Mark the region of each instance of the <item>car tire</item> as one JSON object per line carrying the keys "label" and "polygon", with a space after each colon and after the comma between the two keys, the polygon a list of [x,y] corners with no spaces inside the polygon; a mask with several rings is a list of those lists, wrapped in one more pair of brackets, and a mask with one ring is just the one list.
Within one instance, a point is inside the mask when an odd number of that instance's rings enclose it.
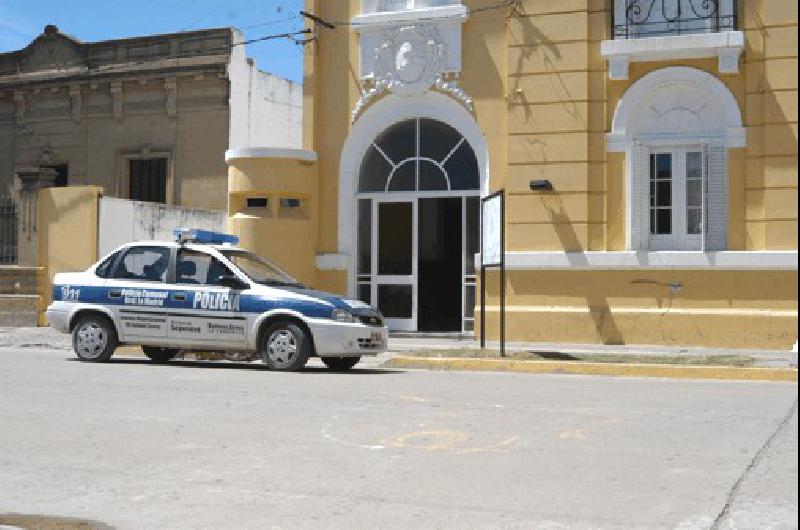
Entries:
{"label": "car tire", "polygon": [[361,360],[361,356],[355,357],[322,357],[321,360],[330,370],[339,372],[351,369]]}
{"label": "car tire", "polygon": [[142,346],[143,353],[151,360],[157,363],[165,363],[177,357],[179,353],[178,349],[147,346]]}
{"label": "car tire", "polygon": [[264,333],[260,347],[263,362],[270,370],[279,371],[300,371],[305,365],[312,352],[311,336],[300,326],[293,321],[280,321],[270,325]]}
{"label": "car tire", "polygon": [[89,314],[79,318],[73,329],[72,335],[73,349],[80,360],[88,362],[107,362],[112,356],[118,345],[118,339],[115,327],[111,320],[100,314]]}

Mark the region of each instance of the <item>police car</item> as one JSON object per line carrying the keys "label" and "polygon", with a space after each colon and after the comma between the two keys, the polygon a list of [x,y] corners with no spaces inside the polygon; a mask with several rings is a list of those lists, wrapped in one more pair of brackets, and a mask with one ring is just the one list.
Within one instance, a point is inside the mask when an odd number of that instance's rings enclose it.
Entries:
{"label": "police car", "polygon": [[166,362],[184,351],[255,352],[272,370],[291,371],[300,370],[311,356],[318,356],[332,370],[345,370],[355,366],[363,355],[375,355],[386,350],[388,333],[381,313],[367,304],[308,289],[263,257],[237,247],[238,237],[202,230],[178,229],[175,242],[139,242],[122,246],[84,272],[55,274],[52,301],[46,313],[50,326],[71,335],[75,352],[83,361],[104,362],[110,359],[118,345],[140,345],[147,356],[155,362]]}

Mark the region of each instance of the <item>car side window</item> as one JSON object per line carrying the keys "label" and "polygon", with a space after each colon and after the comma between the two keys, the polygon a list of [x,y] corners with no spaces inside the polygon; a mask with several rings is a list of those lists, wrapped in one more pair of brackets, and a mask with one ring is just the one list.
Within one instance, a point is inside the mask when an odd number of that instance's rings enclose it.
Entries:
{"label": "car side window", "polygon": [[188,250],[179,250],[176,266],[176,283],[180,284],[199,285],[207,285],[216,286],[220,285],[220,277],[231,274],[230,270],[226,266],[213,256],[200,252]]}
{"label": "car side window", "polygon": [[138,281],[164,282],[166,279],[166,275],[169,263],[170,253],[169,249],[164,247],[130,247],[117,265],[111,278]]}
{"label": "car side window", "polygon": [[97,277],[102,278],[108,278],[111,272],[112,267],[115,262],[121,251],[117,251],[119,252],[115,252],[109,256],[95,269],[95,273]]}

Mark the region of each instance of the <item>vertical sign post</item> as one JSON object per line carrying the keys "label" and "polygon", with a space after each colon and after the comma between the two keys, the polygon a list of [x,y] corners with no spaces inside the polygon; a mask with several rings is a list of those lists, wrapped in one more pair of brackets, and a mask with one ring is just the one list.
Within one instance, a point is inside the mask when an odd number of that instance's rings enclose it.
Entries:
{"label": "vertical sign post", "polygon": [[481,349],[485,348],[486,342],[486,268],[500,268],[500,355],[505,358],[505,193],[503,189],[493,194],[481,199],[481,337]]}

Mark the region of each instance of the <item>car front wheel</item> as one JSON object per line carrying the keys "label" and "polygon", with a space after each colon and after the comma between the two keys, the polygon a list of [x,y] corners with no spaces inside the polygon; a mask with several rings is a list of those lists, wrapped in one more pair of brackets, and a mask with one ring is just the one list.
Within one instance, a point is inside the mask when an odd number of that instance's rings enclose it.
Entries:
{"label": "car front wheel", "polygon": [[281,321],[270,325],[264,334],[261,346],[262,360],[269,369],[277,371],[299,371],[304,367],[310,356],[312,348],[311,339],[303,328],[291,321]]}
{"label": "car front wheel", "polygon": [[352,368],[360,361],[361,357],[322,357],[321,360],[328,368],[334,371],[345,371]]}
{"label": "car front wheel", "polygon": [[73,329],[72,337],[75,354],[83,361],[94,362],[107,362],[113,354],[118,344],[117,334],[113,324],[107,317],[97,314],[90,314],[80,318]]}

